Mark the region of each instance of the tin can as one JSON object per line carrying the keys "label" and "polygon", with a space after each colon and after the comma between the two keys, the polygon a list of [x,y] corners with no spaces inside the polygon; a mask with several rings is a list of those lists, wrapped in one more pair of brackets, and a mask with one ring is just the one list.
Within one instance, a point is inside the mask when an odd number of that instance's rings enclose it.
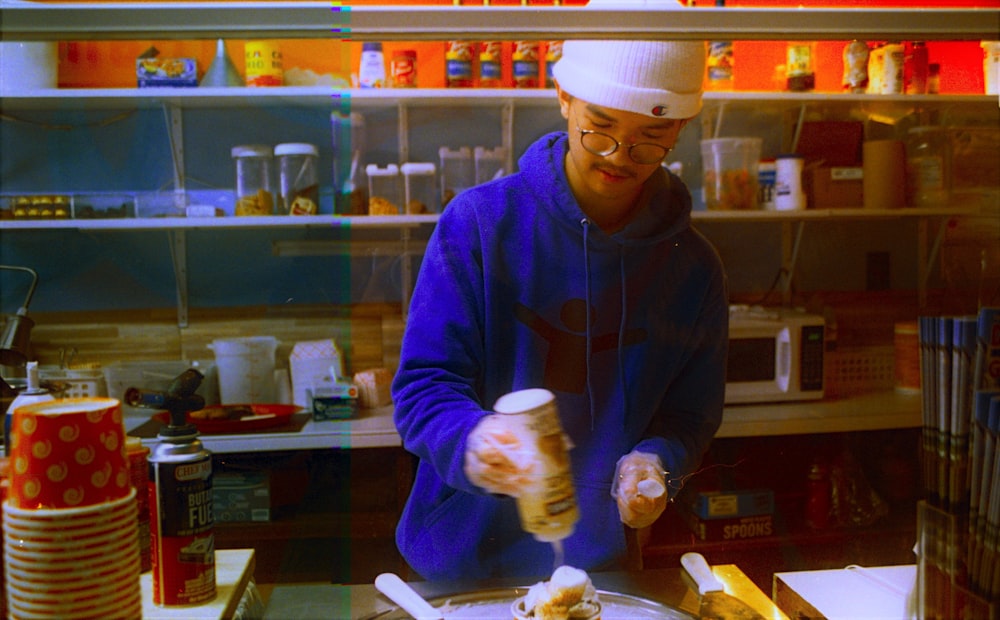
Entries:
{"label": "tin can", "polygon": [[446,82],[448,87],[473,87],[473,57],[475,53],[476,44],[466,41],[449,41],[446,46],[445,60],[446,64]]}
{"label": "tin can", "polygon": [[149,456],[149,482],[152,580],[153,584],[153,602],[158,605],[179,606],[195,604],[214,599],[216,592],[213,503],[212,498],[212,462],[210,452],[204,448],[193,427],[181,427],[191,431],[176,433],[176,427],[168,427],[175,432],[167,435],[161,432],[160,441]]}
{"label": "tin can", "polygon": [[541,542],[556,542],[571,535],[579,516],[566,441],[560,421],[554,395],[545,389],[527,389],[503,395],[494,406],[495,412],[509,417],[522,444],[531,447],[538,458],[533,478],[516,500],[522,528]]}
{"label": "tin can", "polygon": [[392,84],[393,87],[402,88],[412,88],[417,87],[417,54],[415,50],[401,50],[393,53],[390,65]]}
{"label": "tin can", "polygon": [[502,83],[502,41],[487,41],[482,44],[481,51],[479,57],[479,86],[482,88],[493,88],[500,87]]}
{"label": "tin can", "polygon": [[517,41],[514,45],[512,56],[512,70],[515,86],[521,88],[537,88],[539,84],[540,56],[540,46],[538,41]]}
{"label": "tin can", "polygon": [[151,544],[150,521],[150,507],[148,489],[148,458],[150,451],[148,447],[143,446],[140,438],[128,436],[126,440],[126,452],[129,466],[130,482],[136,490],[138,529],[141,571],[145,572],[151,570]]}
{"label": "tin can", "polygon": [[271,41],[250,41],[245,44],[245,81],[247,86],[260,87],[283,86],[283,60],[281,50]]}

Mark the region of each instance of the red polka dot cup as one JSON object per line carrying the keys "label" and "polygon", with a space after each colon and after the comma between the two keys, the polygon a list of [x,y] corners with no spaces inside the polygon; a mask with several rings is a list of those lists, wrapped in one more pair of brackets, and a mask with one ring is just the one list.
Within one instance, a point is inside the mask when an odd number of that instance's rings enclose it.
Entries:
{"label": "red polka dot cup", "polygon": [[25,509],[62,509],[92,506],[120,499],[128,495],[131,487],[120,401],[112,398],[72,398],[35,403],[19,407],[13,412],[8,499],[13,507]]}

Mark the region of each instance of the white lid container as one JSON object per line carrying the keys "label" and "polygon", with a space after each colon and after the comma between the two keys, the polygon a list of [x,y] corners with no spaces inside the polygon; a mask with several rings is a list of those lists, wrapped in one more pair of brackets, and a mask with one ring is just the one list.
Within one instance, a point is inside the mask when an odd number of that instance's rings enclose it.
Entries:
{"label": "white lid container", "polygon": [[419,214],[436,212],[440,211],[440,203],[437,197],[437,189],[436,168],[435,164],[428,162],[406,162],[400,167],[404,180],[405,210],[406,214]]}
{"label": "white lid container", "polygon": [[403,194],[398,164],[389,164],[382,168],[374,164],[369,164],[365,169],[368,178],[369,196],[368,206],[370,215],[399,215],[402,211]]}

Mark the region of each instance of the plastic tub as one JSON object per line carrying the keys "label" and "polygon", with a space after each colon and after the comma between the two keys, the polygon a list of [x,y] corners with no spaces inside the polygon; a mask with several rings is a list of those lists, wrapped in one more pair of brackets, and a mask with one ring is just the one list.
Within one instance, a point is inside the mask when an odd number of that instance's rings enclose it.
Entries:
{"label": "plastic tub", "polygon": [[275,369],[275,355],[278,343],[275,338],[267,336],[250,337],[214,340],[209,347],[215,352],[216,364],[219,380],[220,398],[221,404],[266,404],[275,402],[276,390],[274,373]]}
{"label": "plastic tub", "polygon": [[747,210],[756,209],[758,205],[758,169],[762,143],[761,138],[736,137],[732,138],[707,139],[700,142],[703,166],[703,185],[706,208],[710,210]]}

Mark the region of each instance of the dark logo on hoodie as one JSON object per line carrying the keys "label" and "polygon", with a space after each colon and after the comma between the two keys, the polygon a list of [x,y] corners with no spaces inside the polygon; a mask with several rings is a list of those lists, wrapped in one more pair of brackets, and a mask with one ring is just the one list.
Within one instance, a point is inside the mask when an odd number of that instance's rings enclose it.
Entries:
{"label": "dark logo on hoodie", "polygon": [[[548,388],[569,393],[582,394],[586,388],[587,374],[587,342],[586,327],[587,323],[586,302],[581,298],[567,300],[560,309],[560,320],[566,329],[551,324],[531,309],[519,303],[515,305],[514,312],[517,319],[548,342],[549,349],[545,359],[544,384]],[[591,354],[612,350],[618,347],[619,336],[617,332],[591,335]],[[631,329],[624,334],[622,345],[626,346],[644,341],[647,333],[644,329]],[[591,308],[591,320],[593,324],[596,310]]]}

